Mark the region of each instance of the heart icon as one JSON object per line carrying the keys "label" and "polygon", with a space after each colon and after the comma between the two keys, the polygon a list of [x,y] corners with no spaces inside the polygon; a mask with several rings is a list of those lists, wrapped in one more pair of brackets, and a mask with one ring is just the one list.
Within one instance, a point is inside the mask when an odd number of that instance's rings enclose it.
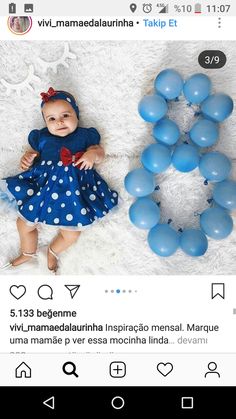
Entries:
{"label": "heart icon", "polygon": [[12,287],[11,285],[9,292],[10,290],[11,295],[18,300],[23,297],[26,292],[26,289],[24,285],[18,285],[20,286],[14,285]]}
{"label": "heart icon", "polygon": [[168,362],[169,363],[161,363],[157,364],[157,368],[158,372],[159,372],[165,377],[172,372],[173,368],[173,364],[172,364]]}

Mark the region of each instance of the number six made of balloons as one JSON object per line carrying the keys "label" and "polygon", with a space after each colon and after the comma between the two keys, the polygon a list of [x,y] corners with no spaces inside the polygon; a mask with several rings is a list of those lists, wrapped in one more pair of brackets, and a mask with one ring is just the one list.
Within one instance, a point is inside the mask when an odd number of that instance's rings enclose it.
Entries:
{"label": "number six made of balloons", "polygon": [[[231,160],[225,155],[219,152],[206,149],[216,144],[219,136],[219,124],[229,117],[233,110],[233,101],[229,95],[222,93],[211,93],[212,83],[207,75],[200,73],[194,74],[184,82],[180,74],[173,69],[165,69],[158,74],[154,82],[155,94],[143,96],[139,104],[138,109],[140,115],[145,121],[153,124],[153,135],[155,142],[143,150],[141,157],[142,168],[134,169],[126,175],[124,183],[127,192],[138,199],[130,206],[129,213],[130,220],[137,228],[149,230],[148,237],[148,243],[153,252],[160,256],[167,257],[173,255],[179,247],[188,255],[195,257],[204,255],[208,248],[208,241],[207,236],[216,240],[221,240],[229,236],[233,229],[233,222],[230,212],[236,209],[236,181],[229,178],[232,165]],[[211,206],[203,211],[199,216],[199,228],[195,229],[174,230],[170,225],[172,219],[165,223],[160,223],[160,203],[155,202],[149,195],[160,188],[155,183],[155,175],[164,172],[172,164],[179,172],[189,172],[198,167],[201,175],[205,178],[204,184],[214,183],[213,196],[207,201]],[[181,141],[181,132],[176,122],[168,118],[168,103],[172,101],[178,101],[182,92],[189,106],[198,105],[197,120],[188,132],[188,141]]]}

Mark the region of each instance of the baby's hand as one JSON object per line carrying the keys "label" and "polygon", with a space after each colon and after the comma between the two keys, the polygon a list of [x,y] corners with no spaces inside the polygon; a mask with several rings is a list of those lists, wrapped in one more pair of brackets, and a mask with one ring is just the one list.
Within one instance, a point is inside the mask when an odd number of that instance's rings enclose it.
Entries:
{"label": "baby's hand", "polygon": [[80,170],[85,169],[85,170],[92,169],[93,166],[96,160],[97,155],[96,151],[92,150],[87,150],[78,161],[74,163],[74,166],[76,166],[80,164],[81,162]]}
{"label": "baby's hand", "polygon": [[38,153],[31,151],[26,151],[22,157],[20,163],[20,168],[23,170],[28,170],[32,165],[34,160],[38,154]]}

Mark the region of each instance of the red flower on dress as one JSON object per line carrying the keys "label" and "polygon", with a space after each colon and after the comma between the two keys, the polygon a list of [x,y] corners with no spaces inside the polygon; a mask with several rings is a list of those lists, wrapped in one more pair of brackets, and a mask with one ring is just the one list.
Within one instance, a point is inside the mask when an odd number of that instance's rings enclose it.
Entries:
{"label": "red flower on dress", "polygon": [[[70,150],[65,147],[62,147],[60,151],[60,158],[64,166],[68,166],[78,161],[80,157],[85,153],[83,152],[78,152],[74,154],[72,154]],[[75,167],[80,167],[82,163],[80,163],[80,164]]]}

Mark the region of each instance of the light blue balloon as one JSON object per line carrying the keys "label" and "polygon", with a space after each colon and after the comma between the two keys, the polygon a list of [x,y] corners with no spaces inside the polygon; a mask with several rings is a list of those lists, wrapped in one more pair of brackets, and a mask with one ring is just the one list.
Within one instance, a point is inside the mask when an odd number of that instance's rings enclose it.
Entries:
{"label": "light blue balloon", "polygon": [[214,186],[213,195],[214,200],[221,206],[227,209],[232,210],[236,209],[236,181],[230,180],[224,180]]}
{"label": "light blue balloon", "polygon": [[207,209],[201,214],[200,219],[200,225],[205,234],[212,238],[216,240],[220,240],[225,238],[232,232],[233,228],[233,221],[230,215],[222,208],[213,207]]}
{"label": "light blue balloon", "polygon": [[209,147],[216,143],[218,139],[219,135],[219,129],[218,124],[210,120],[205,119],[201,119],[195,123],[191,129],[189,133],[189,135],[192,141],[196,144],[201,147]]}
{"label": "light blue balloon", "polygon": [[209,96],[211,89],[211,81],[207,75],[200,73],[198,73],[193,75],[189,78],[186,81],[183,88],[183,92],[187,100],[192,104],[199,104]]}
{"label": "light blue balloon", "polygon": [[184,252],[188,255],[195,257],[201,256],[205,254],[208,248],[208,241],[205,235],[201,230],[191,229],[187,229],[182,232],[180,238],[180,246]]}
{"label": "light blue balloon", "polygon": [[148,243],[151,249],[155,253],[160,256],[167,257],[173,255],[176,251],[179,246],[179,240],[180,242],[179,234],[174,230],[167,224],[158,224],[149,231],[148,238]]}
{"label": "light blue balloon", "polygon": [[232,212],[228,209],[224,208],[220,205],[218,204],[213,200],[212,205],[214,208],[218,208],[223,209],[230,214]]}
{"label": "light blue balloon", "polygon": [[139,104],[138,109],[140,115],[145,121],[149,122],[154,123],[158,121],[165,116],[168,110],[168,108],[167,104],[165,100],[162,96],[158,95],[148,95],[143,97]]}
{"label": "light blue balloon", "polygon": [[157,92],[164,96],[167,100],[171,100],[176,98],[181,94],[183,87],[183,80],[181,76],[176,70],[171,69],[167,69],[162,71],[157,75],[154,84],[157,91]]}
{"label": "light blue balloon", "polygon": [[222,93],[217,93],[219,94],[214,94],[210,96],[202,102],[201,107],[201,111],[203,115],[207,118],[209,118],[217,122],[221,122],[228,118],[231,113],[232,113],[234,105],[233,106],[233,101],[231,97],[227,95]]}
{"label": "light blue balloon", "polygon": [[176,143],[180,137],[180,131],[178,126],[175,122],[170,119],[166,118],[164,118],[158,122],[154,125],[153,131],[153,135],[155,139],[167,145],[172,145]]}
{"label": "light blue balloon", "polygon": [[154,191],[155,187],[155,180],[153,174],[142,168],[137,168],[139,169],[135,169],[127,174],[124,181],[125,187],[127,191],[127,192],[136,197],[141,197],[146,196],[150,194]]}
{"label": "light blue balloon", "polygon": [[170,149],[166,146],[161,144],[151,144],[144,150],[141,156],[141,161],[144,167],[148,170],[154,173],[160,173],[165,171],[171,163],[171,153]]}
{"label": "light blue balloon", "polygon": [[131,222],[137,227],[141,229],[150,229],[156,225],[159,222],[160,218],[160,210],[158,204],[151,199],[147,197],[142,197],[144,198],[138,198],[131,206],[129,210],[129,217]]}
{"label": "light blue balloon", "polygon": [[212,182],[220,182],[224,180],[229,176],[231,169],[232,165],[230,159],[226,156],[223,154],[219,152],[210,152],[203,155],[200,160],[199,166],[199,170],[203,177],[209,181]]}
{"label": "light blue balloon", "polygon": [[189,144],[181,144],[175,148],[175,150],[172,156],[172,163],[175,168],[181,172],[189,172],[193,170],[198,166],[199,162],[199,156],[198,151],[196,147]]}

